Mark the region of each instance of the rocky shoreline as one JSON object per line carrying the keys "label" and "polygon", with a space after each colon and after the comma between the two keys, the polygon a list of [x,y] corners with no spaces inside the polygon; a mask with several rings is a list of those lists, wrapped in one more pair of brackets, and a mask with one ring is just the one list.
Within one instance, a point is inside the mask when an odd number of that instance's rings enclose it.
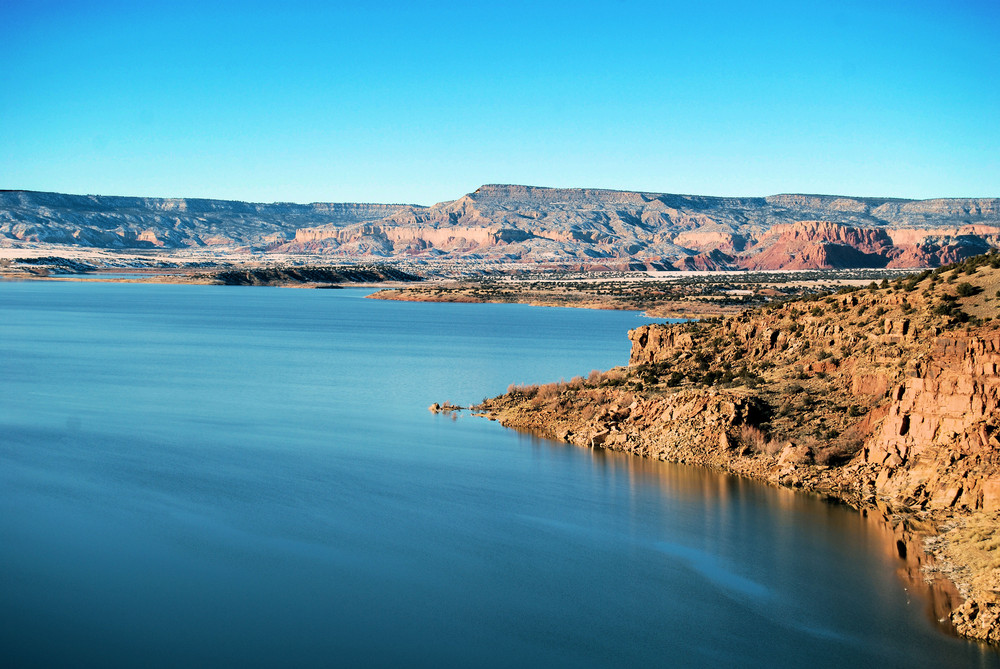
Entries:
{"label": "rocky shoreline", "polygon": [[629,366],[557,384],[510,388],[505,395],[485,401],[472,409],[504,425],[584,447],[599,447],[667,461],[706,466],[777,485],[813,492],[883,517],[927,554],[920,569],[923,579],[948,578],[955,588],[936,617],[961,636],[1000,644],[1000,390],[1000,256],[996,252],[961,264],[864,289],[789,301],[725,319],[643,327],[629,333],[633,348]]}

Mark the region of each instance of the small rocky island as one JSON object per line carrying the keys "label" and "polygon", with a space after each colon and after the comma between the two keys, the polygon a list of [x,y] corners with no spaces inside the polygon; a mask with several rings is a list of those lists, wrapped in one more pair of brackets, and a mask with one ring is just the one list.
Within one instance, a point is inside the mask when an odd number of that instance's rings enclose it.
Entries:
{"label": "small rocky island", "polygon": [[555,384],[509,388],[507,393],[472,408],[502,424],[582,446],[599,447],[675,462],[705,465],[779,485],[817,492],[860,508],[878,511],[922,536],[925,547],[965,600],[946,614],[956,633],[1000,644],[1000,329],[1000,253],[993,252],[945,267],[878,284],[782,301],[726,318],[639,327],[628,334],[632,342],[630,365]]}

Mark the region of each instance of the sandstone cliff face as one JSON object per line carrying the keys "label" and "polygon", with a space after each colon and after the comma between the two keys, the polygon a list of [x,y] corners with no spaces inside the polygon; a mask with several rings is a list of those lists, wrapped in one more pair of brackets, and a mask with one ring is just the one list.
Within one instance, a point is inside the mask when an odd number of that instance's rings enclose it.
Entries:
{"label": "sandstone cliff face", "polygon": [[1000,398],[1000,335],[987,331],[978,336],[941,336],[935,338],[926,357],[911,361],[907,369],[908,379],[891,389],[888,412],[881,428],[872,435],[858,459],[877,468],[875,486],[880,495],[932,508],[958,507],[991,511],[1000,510],[1000,415],[997,411]]}
{"label": "sandstone cliff face", "polygon": [[1000,245],[1000,227],[984,225],[927,229],[900,229],[860,228],[823,221],[801,221],[796,223],[776,225],[753,246],[747,249],[736,261],[740,266],[749,269],[805,269],[874,267],[913,268],[944,265],[986,252],[993,246]]}
{"label": "sandstone cliff face", "polygon": [[[995,327],[981,326],[957,335],[921,318],[884,317],[864,330],[813,316],[800,315],[794,329],[769,314],[745,320],[733,319],[716,326],[716,332],[738,341],[748,364],[783,365],[797,358],[805,376],[823,375],[822,387],[832,395],[842,394],[869,409],[866,416],[843,428],[865,443],[848,467],[859,475],[855,483],[859,498],[871,493],[896,505],[929,509],[1000,510],[1000,335]],[[679,326],[644,326],[629,333],[633,344],[630,365],[649,365],[672,361],[694,350],[700,338]],[[898,309],[905,297],[889,295],[876,297],[845,295],[837,301],[846,309],[859,307]],[[839,350],[844,357],[811,361],[803,349]]]}

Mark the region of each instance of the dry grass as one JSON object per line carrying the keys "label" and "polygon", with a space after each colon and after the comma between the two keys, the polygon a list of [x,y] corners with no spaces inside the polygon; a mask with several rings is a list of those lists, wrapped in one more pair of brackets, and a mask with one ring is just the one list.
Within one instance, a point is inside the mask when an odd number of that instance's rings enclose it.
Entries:
{"label": "dry grass", "polygon": [[957,564],[968,565],[972,573],[977,575],[972,584],[977,590],[997,592],[1000,588],[1000,512],[983,512],[969,516],[964,523],[947,533],[948,545],[947,552],[949,559]]}
{"label": "dry grass", "polygon": [[775,455],[780,451],[781,447],[780,441],[769,438],[767,434],[757,427],[745,424],[740,427],[739,440],[741,444],[754,452]]}
{"label": "dry grass", "polygon": [[537,395],[539,388],[538,384],[521,385],[512,383],[508,387],[506,391],[508,395],[520,395],[529,399]]}

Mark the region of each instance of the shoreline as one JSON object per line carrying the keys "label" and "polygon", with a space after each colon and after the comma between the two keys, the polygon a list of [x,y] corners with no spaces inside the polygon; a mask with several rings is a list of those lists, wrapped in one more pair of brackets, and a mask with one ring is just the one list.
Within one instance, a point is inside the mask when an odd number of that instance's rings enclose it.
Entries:
{"label": "shoreline", "polygon": [[[895,570],[904,590],[919,589],[929,608],[929,614],[935,624],[944,634],[985,645],[1000,654],[1000,644],[962,633],[951,618],[951,614],[969,600],[958,575],[963,573],[963,567],[952,562],[947,554],[950,544],[944,536],[929,527],[941,522],[954,521],[952,517],[935,517],[892,508],[880,500],[873,503],[865,502],[853,495],[841,496],[835,489],[812,485],[817,483],[806,478],[794,482],[774,480],[745,467],[702,461],[696,458],[674,459],[659,457],[633,449],[593,444],[584,444],[560,438],[556,434],[522,427],[497,415],[479,411],[477,407],[468,407],[471,415],[497,422],[508,429],[578,448],[599,449],[652,461],[694,468],[744,479],[758,484],[812,496],[827,503],[850,509],[870,523],[873,531],[883,535],[883,550],[902,562]],[[461,407],[444,408],[440,411],[461,411]]]}
{"label": "shoreline", "polygon": [[636,304],[620,304],[590,299],[583,296],[560,299],[545,299],[526,293],[506,298],[482,298],[464,295],[411,295],[407,288],[399,289],[394,288],[381,290],[369,296],[370,299],[409,302],[438,303],[486,304],[523,304],[540,307],[577,308],[597,310],[610,310],[637,311],[650,318],[664,318],[685,319],[714,318],[735,315],[746,309],[740,306],[716,307],[702,303],[684,302],[677,300],[660,302],[654,306],[647,306]]}
{"label": "shoreline", "polygon": [[[884,545],[884,550],[893,552],[903,563],[896,572],[905,590],[918,584],[928,602],[934,623],[946,634],[985,645],[1000,653],[1000,622],[996,618],[982,619],[982,614],[995,609],[975,599],[977,594],[969,589],[970,566],[959,561],[949,552],[958,546],[949,536],[950,531],[961,530],[969,519],[963,515],[937,511],[923,511],[893,506],[881,498],[865,499],[845,483],[827,476],[829,470],[803,465],[784,466],[775,476],[775,458],[731,455],[689,450],[675,451],[673,456],[657,453],[647,445],[603,441],[599,444],[585,432],[568,434],[563,423],[556,430],[526,425],[523,416],[489,406],[493,399],[467,409],[472,415],[494,421],[509,429],[580,448],[601,449],[656,461],[699,468],[742,478],[773,487],[811,495],[832,504],[850,508],[877,525],[883,534],[894,537]],[[443,412],[463,410],[445,403],[439,410]],[[999,525],[1000,517],[993,516]]]}
{"label": "shoreline", "polygon": [[632,348],[629,365],[560,383],[510,387],[506,393],[471,407],[473,412],[510,427],[579,446],[603,448],[671,462],[704,466],[780,486],[815,493],[867,512],[878,509],[905,523],[905,532],[916,533],[935,566],[925,571],[950,580],[961,597],[944,616],[960,636],[1000,645],[1000,413],[1000,254],[994,252],[959,264],[877,286],[803,297],[722,319],[642,326],[629,332]]}
{"label": "shoreline", "polygon": [[363,266],[359,268],[326,267],[211,269],[195,272],[188,270],[149,270],[115,271],[74,274],[70,273],[38,274],[27,272],[0,272],[0,282],[29,281],[45,282],[52,281],[83,283],[105,283],[263,287],[275,287],[309,289],[333,289],[362,287],[377,290],[397,289],[421,278],[403,272],[375,266]]}

